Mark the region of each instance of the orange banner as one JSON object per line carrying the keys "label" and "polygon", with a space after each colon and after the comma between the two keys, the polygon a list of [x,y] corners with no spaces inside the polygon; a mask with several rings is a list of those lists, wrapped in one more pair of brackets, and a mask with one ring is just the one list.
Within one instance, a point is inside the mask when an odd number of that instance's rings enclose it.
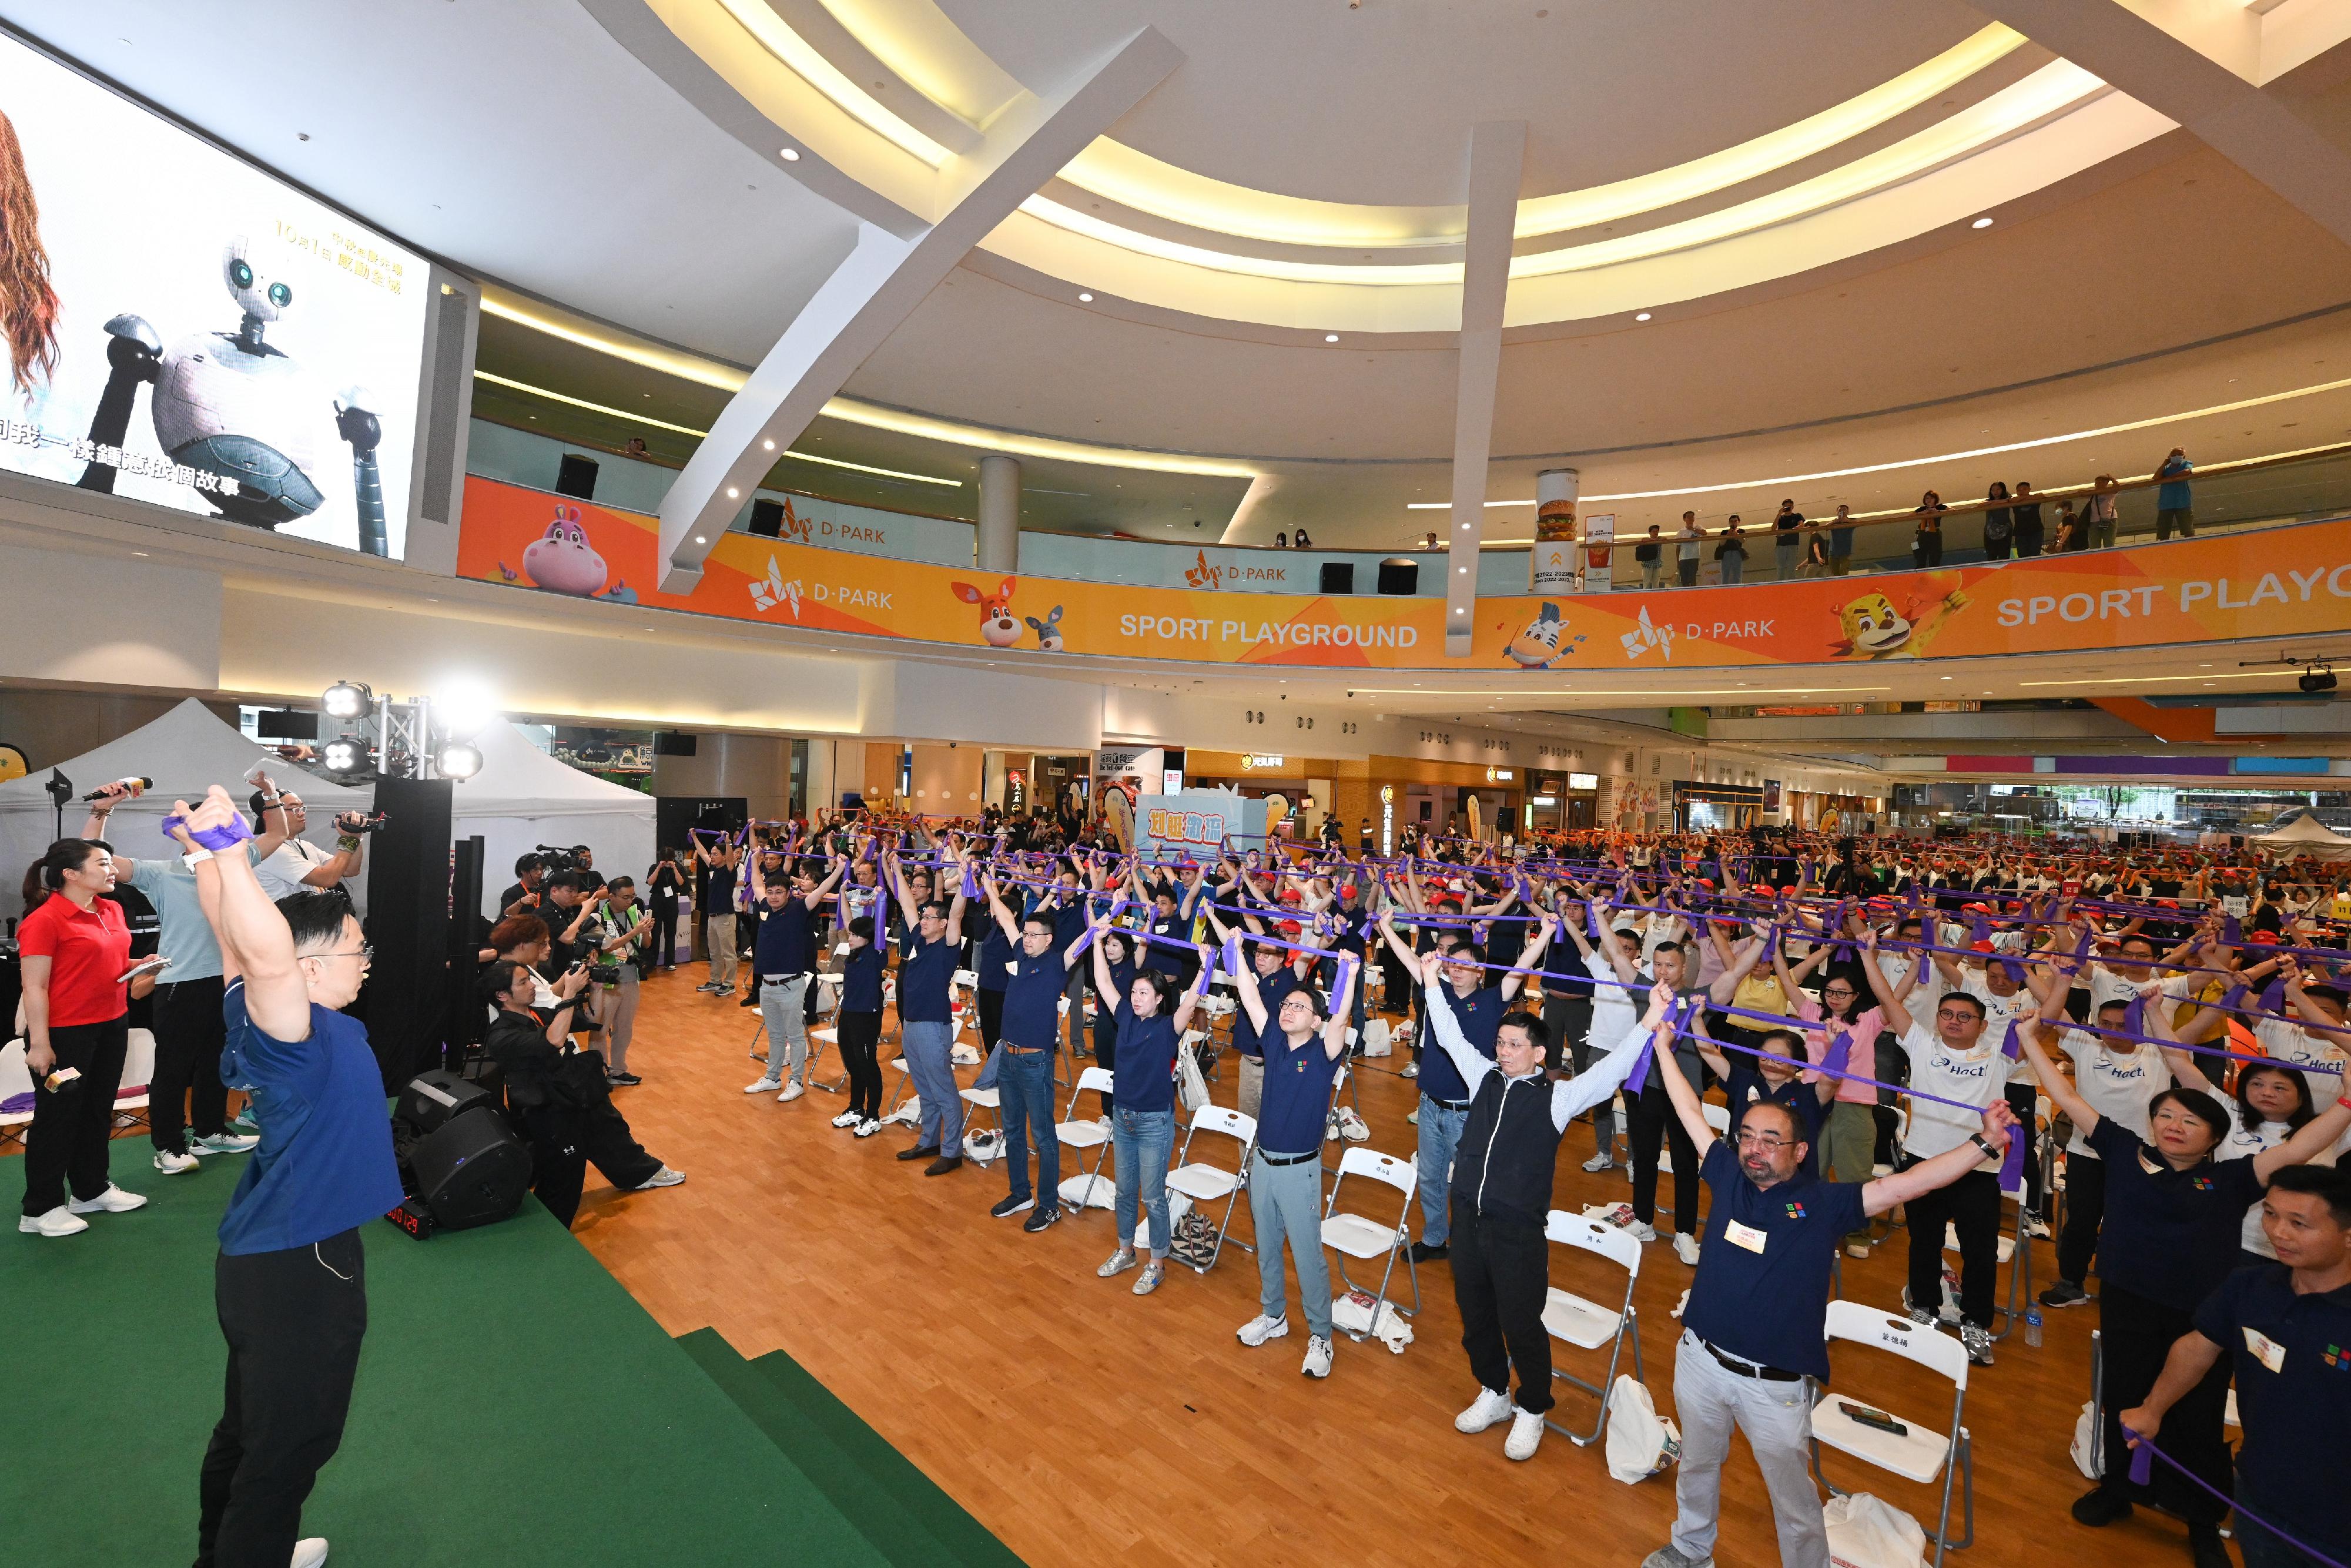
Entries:
{"label": "orange banner", "polygon": [[[1918,571],[1709,588],[1479,600],[1470,665],[1531,671],[1748,666],[2107,650],[2262,637],[2326,634],[2351,629],[2351,518],[2163,544]],[[495,481],[467,478],[457,574],[562,594],[824,631],[1003,650],[1218,663],[1379,669],[1462,669],[1445,656],[1444,601],[1165,589],[1000,576],[830,550],[786,538],[728,533],[711,551],[702,581],[685,596],[655,592],[656,519]]]}

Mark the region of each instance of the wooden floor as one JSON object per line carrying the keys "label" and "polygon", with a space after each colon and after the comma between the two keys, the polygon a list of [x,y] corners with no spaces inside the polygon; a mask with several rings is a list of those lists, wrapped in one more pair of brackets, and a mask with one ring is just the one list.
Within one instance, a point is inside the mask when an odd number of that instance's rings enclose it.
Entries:
{"label": "wooden floor", "polygon": [[[820,1090],[790,1104],[740,1092],[760,1071],[747,1056],[758,1013],[695,992],[698,967],[648,981],[630,1064],[645,1081],[619,1098],[645,1146],[691,1176],[682,1187],[635,1195],[591,1187],[574,1228],[587,1246],[673,1334],[713,1325],[746,1356],[786,1349],[1038,1568],[1082,1563],[1429,1564],[1554,1562],[1635,1564],[1666,1540],[1674,1510],[1670,1471],[1630,1489],[1609,1478],[1601,1452],[1552,1435],[1526,1465],[1502,1458],[1502,1429],[1464,1437],[1450,1422],[1472,1396],[1446,1265],[1424,1266],[1416,1342],[1400,1355],[1341,1336],[1333,1376],[1319,1384],[1300,1375],[1305,1337],[1292,1283],[1291,1336],[1249,1351],[1233,1334],[1256,1311],[1255,1260],[1235,1249],[1205,1278],[1177,1266],[1152,1298],[1093,1275],[1113,1245],[1109,1215],[1091,1208],[1035,1237],[986,1213],[1007,1188],[1002,1166],[929,1180],[891,1156],[911,1140],[899,1126],[863,1141],[828,1125],[843,1101]],[[2063,1559],[2073,1568],[2185,1561],[2184,1531],[2148,1516],[2097,1532],[2072,1524],[2065,1507],[2085,1486],[2065,1451],[2086,1393],[2092,1307],[2050,1313],[2042,1348],[2011,1337],[1970,1390],[1978,1500],[1976,1545],[1951,1560],[1984,1567]],[[1847,1346],[1835,1355],[1840,1390],[1943,1427],[1949,1392],[1891,1358]],[[1690,1274],[1664,1244],[1646,1249],[1639,1297],[1649,1388],[1669,1413],[1676,1306]],[[1726,1471],[1720,1564],[1753,1568],[1778,1561],[1765,1495],[1741,1442]],[[1374,1147],[1411,1156],[1411,1082],[1373,1070],[1361,1090]],[[1623,1174],[1581,1172],[1591,1134],[1578,1126],[1562,1149],[1555,1203],[1564,1209],[1629,1195]],[[1844,1266],[1847,1296],[1890,1308],[1899,1302],[1905,1241]],[[1934,1521],[1931,1493],[1835,1458],[1830,1474]],[[1559,1416],[1588,1425],[1591,1399],[1564,1389]],[[2035,1244],[2037,1280],[2053,1277],[2049,1244]],[[1578,1277],[1555,1259],[1554,1283],[1577,1289]],[[1233,1103],[1230,1064],[1213,1096]]]}

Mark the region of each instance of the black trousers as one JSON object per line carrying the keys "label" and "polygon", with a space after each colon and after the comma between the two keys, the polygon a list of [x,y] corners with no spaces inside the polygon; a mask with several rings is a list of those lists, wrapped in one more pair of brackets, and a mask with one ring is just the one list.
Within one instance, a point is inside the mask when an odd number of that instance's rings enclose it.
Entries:
{"label": "black trousers", "polygon": [[[2131,1455],[2120,1432],[2118,1415],[2143,1403],[2161,1372],[2172,1344],[2193,1328],[2192,1312],[2165,1305],[2105,1281],[2100,1288],[2101,1396],[2104,1426],[2102,1488],[2155,1504],[2189,1522],[2218,1524],[2226,1511],[2220,1503],[2158,1460],[2147,1487],[2133,1487],[2128,1479]],[[2224,1432],[2226,1399],[2233,1362],[2225,1353],[2195,1386],[2166,1413],[2158,1440],[2163,1451],[2224,1495],[2233,1495],[2233,1462]]]}
{"label": "black trousers", "polygon": [[674,967],[675,939],[678,919],[678,905],[674,902],[664,910],[656,905],[653,913],[654,921],[653,951],[655,967]]}
{"label": "black trousers", "polygon": [[73,1198],[86,1201],[99,1197],[110,1186],[109,1159],[114,1104],[127,1051],[127,1020],[120,1017],[101,1023],[51,1027],[48,1032],[57,1069],[76,1068],[81,1076],[53,1092],[46,1087],[47,1074],[35,1078],[34,1118],[26,1137],[24,1216],[37,1217],[67,1204],[68,1186]]}
{"label": "black trousers", "polygon": [[1907,1281],[1913,1308],[1933,1312],[1939,1312],[1945,1229],[1947,1221],[1956,1232],[1961,1251],[1959,1306],[1965,1320],[1989,1330],[1993,1315],[2002,1201],[1996,1171],[1971,1170],[1946,1187],[1909,1200],[1905,1208],[1909,1241]]}
{"label": "black trousers", "polygon": [[1661,1138],[1669,1148],[1673,1174],[1674,1219],[1677,1231],[1696,1237],[1698,1232],[1698,1161],[1694,1143],[1682,1124],[1656,1075],[1664,1069],[1654,1063],[1642,1091],[1628,1105],[1627,1134],[1633,1165],[1633,1205],[1636,1220],[1654,1225]]}
{"label": "black trousers", "polygon": [[319,1470],[340,1447],[367,1320],[362,1244],[353,1228],[307,1248],[215,1258],[215,1312],[228,1349],[223,1415],[214,1429],[201,1469],[198,1549],[194,1568],[286,1568],[300,1533],[301,1510]]}
{"label": "black trousers", "polygon": [[837,1016],[838,1040],[849,1082],[849,1108],[866,1118],[878,1120],[881,1113],[882,1076],[877,1054],[883,1015],[877,1011],[843,1011]]}
{"label": "black trousers", "polygon": [[[1098,1008],[1093,1023],[1093,1052],[1097,1064],[1114,1073],[1117,1028],[1113,1007]],[[1102,1096],[1103,1113],[1108,1114],[1114,1111],[1114,1094],[1106,1093]]]}
{"label": "black trousers", "polygon": [[2080,1286],[2085,1280],[2095,1251],[2105,1207],[2105,1167],[2103,1160],[2076,1154],[2067,1157],[2066,1217],[2056,1248],[2060,1279]]}
{"label": "black trousers", "polygon": [[191,1126],[198,1137],[225,1133],[226,1091],[219,1074],[219,1059],[225,1045],[224,982],[218,976],[159,986],[152,994],[155,1064],[150,1088],[151,1140],[157,1150],[182,1151]]}
{"label": "black trousers", "polygon": [[999,1038],[1004,1004],[1005,992],[1001,989],[983,988],[977,988],[978,1020],[984,1056],[992,1051]]}
{"label": "black trousers", "polygon": [[1919,568],[1933,568],[1941,566],[1943,553],[1943,540],[1940,532],[1917,534],[1914,538],[1913,549],[1914,561]]}
{"label": "black trousers", "polygon": [[1583,1071],[1586,1059],[1593,1003],[1588,991],[1558,988],[1547,983],[1541,1014],[1550,1039],[1546,1050],[1546,1069],[1557,1071],[1572,1062],[1575,1071]]}
{"label": "black trousers", "polygon": [[1480,1214],[1458,1197],[1450,1206],[1449,1253],[1457,1305],[1463,1322],[1462,1343],[1477,1382],[1494,1392],[1509,1394],[1512,1368],[1518,1375],[1517,1409],[1542,1415],[1553,1406],[1550,1336],[1541,1320],[1548,1291],[1548,1242],[1541,1223],[1505,1213]]}
{"label": "black trousers", "polygon": [[573,1222],[582,1194],[586,1164],[592,1163],[612,1186],[625,1189],[638,1187],[662,1169],[662,1162],[648,1154],[633,1137],[626,1121],[606,1093],[593,1096],[587,1107],[552,1104],[529,1109],[522,1116],[533,1152],[533,1188],[542,1203],[568,1229]]}
{"label": "black trousers", "polygon": [[1681,587],[1691,587],[1696,585],[1700,566],[1700,561],[1694,559],[1677,559],[1677,581]]}

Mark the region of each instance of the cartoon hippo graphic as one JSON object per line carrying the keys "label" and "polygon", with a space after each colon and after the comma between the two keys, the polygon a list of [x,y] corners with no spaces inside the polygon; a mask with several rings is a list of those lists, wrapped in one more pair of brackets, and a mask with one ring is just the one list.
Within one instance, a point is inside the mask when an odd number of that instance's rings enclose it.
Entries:
{"label": "cartoon hippo graphic", "polygon": [[1965,595],[1956,590],[1924,610],[1915,598],[1905,610],[1899,610],[1882,593],[1867,593],[1845,604],[1838,612],[1843,638],[1831,645],[1832,655],[1870,660],[1923,656],[1927,646],[1950,617],[1969,602]]}
{"label": "cartoon hippo graphic", "polygon": [[527,580],[535,587],[569,596],[632,603],[638,601],[635,592],[618,581],[606,591],[607,563],[590,543],[581,523],[580,507],[559,505],[545,534],[524,549],[520,575],[499,561],[500,574],[508,584]]}
{"label": "cartoon hippo graphic", "polygon": [[1524,670],[1544,669],[1559,655],[1565,624],[1555,603],[1545,601],[1541,604],[1539,613],[1504,649],[1506,655]]}

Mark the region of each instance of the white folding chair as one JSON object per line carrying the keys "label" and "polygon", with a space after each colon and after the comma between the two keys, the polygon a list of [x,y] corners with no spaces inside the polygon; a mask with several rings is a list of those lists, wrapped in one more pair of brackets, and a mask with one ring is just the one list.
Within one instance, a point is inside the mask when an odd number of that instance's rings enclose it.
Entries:
{"label": "white folding chair", "polygon": [[[1408,1211],[1416,1187],[1416,1164],[1359,1145],[1344,1149],[1338,1173],[1328,1197],[1321,1234],[1322,1243],[1342,1254],[1339,1270],[1341,1284],[1350,1291],[1360,1289],[1346,1272],[1345,1258],[1369,1260],[1385,1258],[1384,1270],[1369,1321],[1376,1324],[1379,1306],[1387,1303],[1394,1263],[1400,1253],[1405,1257],[1413,1286],[1413,1308],[1395,1307],[1405,1316],[1416,1315],[1420,1303],[1416,1266],[1410,1257],[1407,1232]],[[1391,1227],[1361,1214],[1338,1212],[1339,1196],[1350,1174],[1384,1184],[1402,1194],[1397,1220]],[[1360,1342],[1364,1333],[1352,1335]]]}
{"label": "white folding chair", "polygon": [[[976,1114],[966,1115],[966,1150],[969,1150],[972,1134],[982,1131],[992,1132],[998,1157],[1001,1157],[1005,1145],[1001,1124],[1000,1088],[992,1085],[985,1088],[968,1087],[959,1089],[958,1097],[979,1112],[990,1113],[990,1119],[985,1123]],[[989,1156],[972,1155],[984,1169],[993,1163]]]}
{"label": "white folding chair", "polygon": [[[1195,1265],[1196,1272],[1204,1274],[1215,1264],[1228,1236],[1233,1215],[1256,1134],[1256,1120],[1228,1107],[1206,1104],[1193,1114],[1176,1166],[1165,1177],[1167,1188],[1183,1195],[1197,1207],[1222,1198],[1228,1207],[1218,1223],[1217,1247],[1206,1265]],[[1190,1162],[1189,1155],[1194,1138],[1203,1131],[1232,1137],[1238,1146],[1235,1168],[1229,1170],[1209,1164]],[[1234,1243],[1254,1253],[1254,1245],[1235,1239]]]}
{"label": "white folding chair", "polygon": [[1096,1183],[1108,1187],[1111,1179],[1099,1174],[1109,1152],[1111,1131],[1102,1120],[1078,1120],[1078,1106],[1081,1097],[1090,1091],[1100,1096],[1111,1096],[1115,1090],[1112,1070],[1094,1065],[1082,1069],[1071,1095],[1064,1119],[1053,1127],[1060,1145],[1074,1151],[1095,1150],[1092,1165],[1062,1180],[1058,1192],[1061,1202],[1081,1211],[1089,1206],[1111,1207],[1111,1200],[1097,1189]]}
{"label": "white folding chair", "polygon": [[[26,1063],[26,1046],[24,1040],[18,1038],[0,1046],[0,1104],[21,1096],[30,1096],[35,1091],[35,1084]],[[0,1110],[0,1147],[11,1143],[21,1145],[25,1136],[23,1130],[34,1120],[34,1113],[29,1107],[21,1111]]]}
{"label": "white folding chair", "polygon": [[[1940,1568],[1946,1549],[1963,1549],[1972,1542],[1972,1461],[1970,1439],[1963,1423],[1969,1363],[1965,1347],[1957,1338],[1876,1308],[1837,1299],[1828,1303],[1824,1337],[1831,1342],[1844,1340],[1887,1351],[1951,1380],[1955,1392],[1949,1436],[1898,1416],[1894,1418],[1907,1430],[1899,1436],[1855,1420],[1846,1408],[1851,1402],[1840,1394],[1823,1394],[1813,1408],[1812,1461],[1814,1474],[1834,1495],[1844,1494],[1822,1471],[1820,1448],[1830,1447],[1923,1486],[1942,1480],[1938,1526],[1928,1535],[1935,1544],[1935,1568]],[[1964,1532],[1954,1540],[1949,1531],[1955,1479],[1960,1490]]]}
{"label": "white folding chair", "polygon": [[150,1087],[154,1068],[155,1040],[151,1031],[141,1027],[128,1030],[126,1057],[113,1109],[114,1126],[120,1131],[148,1123],[151,1101]]}
{"label": "white folding chair", "polygon": [[1719,1137],[1726,1137],[1730,1134],[1731,1117],[1729,1107],[1708,1101],[1701,1101],[1702,1113],[1707,1125]]}
{"label": "white folding chair", "polygon": [[1600,1398],[1599,1420],[1589,1433],[1580,1434],[1546,1416],[1546,1424],[1580,1446],[1587,1446],[1604,1436],[1608,1416],[1606,1396],[1614,1384],[1626,1339],[1631,1338],[1635,1379],[1646,1382],[1634,1297],[1641,1260],[1641,1244],[1625,1229],[1553,1209],[1546,1220],[1547,1241],[1594,1253],[1626,1270],[1625,1297],[1615,1308],[1605,1307],[1555,1286],[1550,1288],[1541,1319],[1550,1336],[1585,1350],[1610,1347],[1607,1371],[1598,1384],[1586,1382],[1553,1365],[1552,1376]]}

